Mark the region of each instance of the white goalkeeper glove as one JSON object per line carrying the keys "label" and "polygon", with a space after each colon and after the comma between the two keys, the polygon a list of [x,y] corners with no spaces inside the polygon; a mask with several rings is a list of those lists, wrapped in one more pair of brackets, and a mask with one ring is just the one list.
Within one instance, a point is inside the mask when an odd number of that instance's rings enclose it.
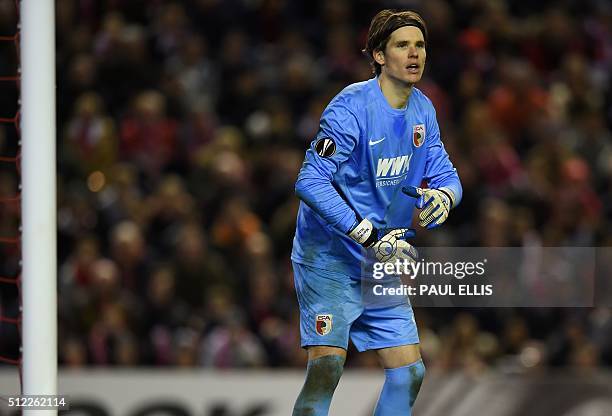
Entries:
{"label": "white goalkeeper glove", "polygon": [[402,188],[402,192],[412,197],[417,198],[416,207],[421,210],[419,217],[419,225],[428,229],[432,229],[438,227],[448,218],[449,212],[454,202],[454,196],[453,192],[446,188],[434,189],[427,189],[411,186]]}
{"label": "white goalkeeper glove", "polygon": [[381,262],[394,262],[397,260],[407,260],[411,262],[417,261],[418,253],[416,249],[404,239],[414,237],[415,233],[415,229],[404,228],[394,229],[389,232],[379,239],[377,230],[368,219],[363,219],[360,223],[355,226],[347,235],[365,248],[374,250],[377,260]]}

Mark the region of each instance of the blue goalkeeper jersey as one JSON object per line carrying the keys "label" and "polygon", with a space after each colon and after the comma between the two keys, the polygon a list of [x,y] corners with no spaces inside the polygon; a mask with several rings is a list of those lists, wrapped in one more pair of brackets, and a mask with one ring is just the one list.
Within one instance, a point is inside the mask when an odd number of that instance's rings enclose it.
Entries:
{"label": "blue goalkeeper jersey", "polygon": [[416,200],[404,194],[400,189],[406,185],[420,186],[425,180],[430,188],[448,187],[454,194],[454,207],[460,202],[462,189],[459,178],[443,146],[433,104],[420,90],[413,88],[406,108],[394,109],[388,103],[379,86],[377,77],[345,87],[329,104],[322,115],[319,130],[306,155],[295,186],[300,203],[291,259],[296,262],[327,270],[342,272],[356,279],[360,276],[364,253],[361,246],[348,237],[347,233],[363,218],[368,218],[382,233],[387,229],[410,227]]}

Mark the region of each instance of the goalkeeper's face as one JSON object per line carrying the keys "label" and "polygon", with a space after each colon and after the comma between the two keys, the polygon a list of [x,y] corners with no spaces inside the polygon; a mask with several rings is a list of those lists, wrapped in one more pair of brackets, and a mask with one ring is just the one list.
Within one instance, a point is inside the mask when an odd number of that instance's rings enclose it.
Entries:
{"label": "goalkeeper's face", "polygon": [[420,80],[424,71],[426,56],[426,47],[423,34],[419,28],[412,26],[405,26],[393,31],[386,45],[384,53],[378,52],[376,57],[382,68],[382,75],[401,82],[411,85],[411,86]]}

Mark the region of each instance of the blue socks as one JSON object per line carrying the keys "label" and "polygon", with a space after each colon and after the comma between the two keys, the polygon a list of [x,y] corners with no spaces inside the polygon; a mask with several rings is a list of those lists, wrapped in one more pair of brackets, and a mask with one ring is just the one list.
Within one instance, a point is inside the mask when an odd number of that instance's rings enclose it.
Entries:
{"label": "blue socks", "polygon": [[327,355],[308,361],[306,381],[298,397],[293,410],[293,416],[327,416],[334,391],[339,381],[342,374],[344,362],[344,358],[337,355]]}
{"label": "blue socks", "polygon": [[[292,416],[327,416],[333,395],[342,374],[344,362],[344,358],[337,355],[326,355],[308,362],[306,380],[294,406]],[[425,374],[425,367],[421,359],[409,365],[391,369],[385,369],[385,382],[374,412],[374,416],[411,416],[413,405],[415,401]]]}
{"label": "blue socks", "polygon": [[409,365],[397,368],[389,369],[385,369],[385,382],[374,412],[374,416],[412,416],[412,407],[415,401],[425,374],[425,367],[421,359]]}

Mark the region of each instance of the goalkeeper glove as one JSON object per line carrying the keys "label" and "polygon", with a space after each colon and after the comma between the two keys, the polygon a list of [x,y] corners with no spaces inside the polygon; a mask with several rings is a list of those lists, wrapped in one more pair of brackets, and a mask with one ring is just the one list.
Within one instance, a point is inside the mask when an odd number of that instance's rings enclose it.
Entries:
{"label": "goalkeeper glove", "polygon": [[453,192],[446,188],[434,189],[427,189],[411,186],[402,188],[402,192],[412,197],[417,198],[416,207],[422,210],[419,215],[419,225],[428,229],[432,229],[437,227],[443,223],[447,218],[453,202]]}
{"label": "goalkeeper glove", "polygon": [[392,230],[379,239],[377,230],[368,219],[363,219],[360,223],[355,226],[347,235],[365,248],[373,250],[378,261],[383,262],[394,262],[397,260],[407,260],[411,262],[416,261],[418,254],[416,249],[404,239],[414,237],[416,234],[414,229],[402,228]]}

